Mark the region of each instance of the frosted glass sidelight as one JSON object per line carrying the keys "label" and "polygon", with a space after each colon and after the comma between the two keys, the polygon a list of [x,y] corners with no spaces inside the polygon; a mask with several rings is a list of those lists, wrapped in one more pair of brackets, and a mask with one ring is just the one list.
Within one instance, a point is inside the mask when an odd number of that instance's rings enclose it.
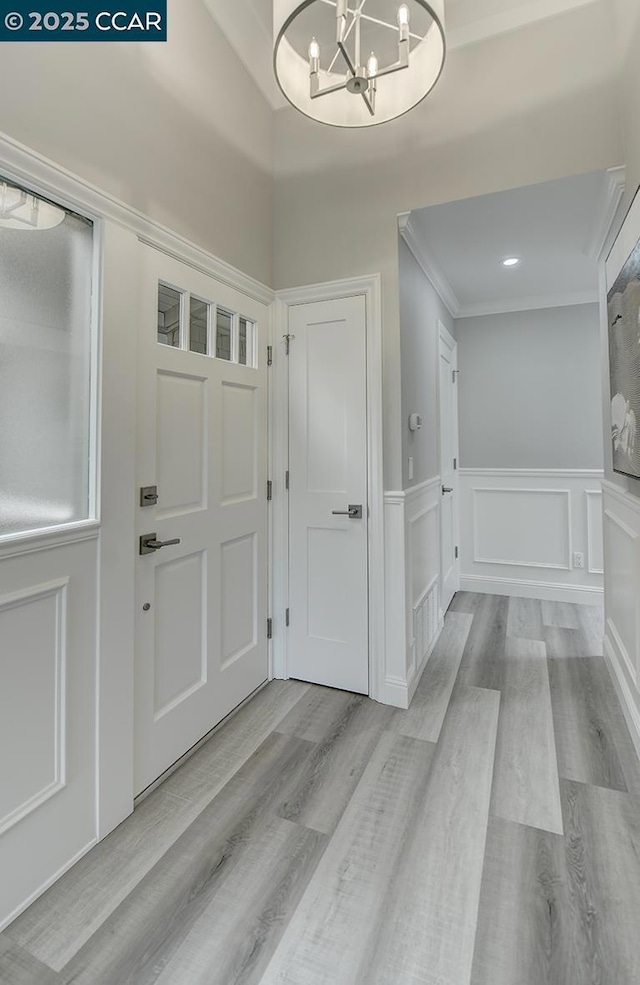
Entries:
{"label": "frosted glass sidelight", "polygon": [[93,244],[92,223],[67,213],[61,223],[49,229],[25,229],[0,227],[0,535],[23,533],[86,519],[91,516],[92,342],[91,291]]}

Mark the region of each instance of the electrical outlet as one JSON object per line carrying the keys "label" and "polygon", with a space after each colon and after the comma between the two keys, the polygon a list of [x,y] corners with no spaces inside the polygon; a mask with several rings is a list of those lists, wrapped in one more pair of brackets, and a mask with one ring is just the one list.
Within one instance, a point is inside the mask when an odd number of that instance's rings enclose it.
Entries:
{"label": "electrical outlet", "polygon": [[579,569],[584,569],[584,554],[580,552],[574,552],[573,557],[574,568]]}

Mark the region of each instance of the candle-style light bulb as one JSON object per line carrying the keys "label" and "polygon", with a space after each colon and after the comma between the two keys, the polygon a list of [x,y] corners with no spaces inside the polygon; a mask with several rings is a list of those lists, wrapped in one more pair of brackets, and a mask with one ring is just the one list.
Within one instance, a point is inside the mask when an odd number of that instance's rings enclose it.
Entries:
{"label": "candle-style light bulb", "polygon": [[367,62],[367,74],[369,78],[375,77],[378,71],[379,64],[376,56],[374,52],[372,52]]}
{"label": "candle-style light bulb", "polygon": [[405,60],[408,52],[409,32],[409,9],[405,2],[398,7],[398,25],[400,48],[400,61]]}
{"label": "candle-style light bulb", "polygon": [[320,47],[315,37],[311,40],[308,51],[308,55],[310,60],[315,60],[319,59],[320,55]]}

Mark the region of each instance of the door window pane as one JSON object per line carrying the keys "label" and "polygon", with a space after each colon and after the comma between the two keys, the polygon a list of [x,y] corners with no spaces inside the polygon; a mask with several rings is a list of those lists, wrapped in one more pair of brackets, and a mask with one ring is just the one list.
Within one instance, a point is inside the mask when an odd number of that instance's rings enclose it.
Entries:
{"label": "door window pane", "polygon": [[189,346],[191,351],[202,354],[208,355],[208,334],[209,304],[194,297],[190,298],[190,339]]}
{"label": "door window pane", "polygon": [[182,295],[179,291],[159,283],[158,294],[158,332],[157,339],[159,343],[175,347],[180,347],[181,342],[180,338]]}
{"label": "door window pane", "polygon": [[255,365],[254,353],[255,351],[255,324],[240,316],[239,323],[239,363],[251,367]]}
{"label": "door window pane", "polygon": [[218,307],[216,315],[216,357],[230,361],[232,357],[232,340],[233,314]]}
{"label": "door window pane", "polygon": [[0,181],[0,535],[23,533],[91,517],[92,330],[91,286],[93,257],[93,224]]}

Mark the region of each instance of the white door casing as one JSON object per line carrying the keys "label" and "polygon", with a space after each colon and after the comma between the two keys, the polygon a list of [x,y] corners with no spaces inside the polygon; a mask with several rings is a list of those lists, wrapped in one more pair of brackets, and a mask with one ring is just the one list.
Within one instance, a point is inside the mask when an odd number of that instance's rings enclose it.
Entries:
{"label": "white door casing", "polygon": [[[367,419],[367,352],[366,307],[364,295],[293,305],[289,308],[290,353],[289,357],[290,585],[289,676],[360,693],[369,694]],[[348,516],[349,507],[361,507],[360,517]]]}
{"label": "white door casing", "polygon": [[446,611],[459,587],[458,528],[458,417],[457,394],[457,344],[445,327],[439,322],[438,345],[439,349],[438,400],[439,434],[439,470],[442,482],[442,492],[440,516],[441,520],[441,600],[443,611]]}
{"label": "white door casing", "polygon": [[[138,439],[138,487],[158,485],[158,505],[138,508],[138,537],[154,533],[159,541],[179,539],[179,543],[137,558],[137,635],[135,719],[135,790],[140,793],[267,679],[267,511],[266,496],[267,430],[266,333],[269,310],[259,302],[152,248],[141,244],[142,260],[139,360]],[[256,367],[157,343],[158,293],[159,281],[184,293],[183,332],[189,320],[188,293],[251,320],[256,326]],[[209,352],[215,344],[215,319],[212,313],[209,330]],[[231,349],[237,359],[237,333]]]}

